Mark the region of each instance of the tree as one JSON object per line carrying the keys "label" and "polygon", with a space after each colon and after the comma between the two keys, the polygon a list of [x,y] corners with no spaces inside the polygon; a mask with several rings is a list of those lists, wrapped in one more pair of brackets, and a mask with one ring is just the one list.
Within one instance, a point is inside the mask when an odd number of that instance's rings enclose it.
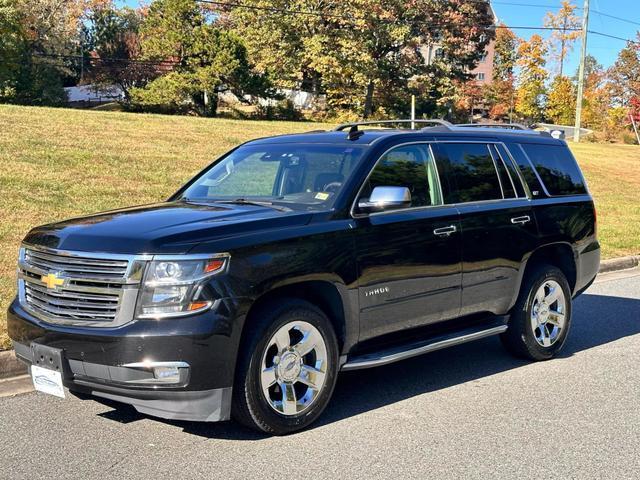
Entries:
{"label": "tree", "polygon": [[[65,101],[64,82],[73,75],[74,60],[66,56],[77,52],[77,32],[81,15],[76,13],[84,10],[79,1],[71,0],[41,0],[35,3],[24,0],[3,1],[0,4],[0,49],[3,66],[0,66],[0,98],[5,101],[23,104],[42,105],[60,105]],[[75,30],[70,26],[75,24]],[[76,50],[72,53],[73,46]]]}
{"label": "tree", "polygon": [[544,67],[546,63],[545,58],[547,51],[544,41],[540,35],[534,33],[528,41],[521,41],[518,50],[518,59],[517,64],[520,69],[520,76],[516,93],[516,112],[525,119],[531,122],[540,120],[543,116],[543,96],[545,92],[545,83],[548,74]]}
{"label": "tree", "polygon": [[493,64],[494,70],[494,79],[505,81],[513,80],[514,69],[516,65],[517,57],[518,39],[511,29],[507,28],[504,24],[500,24],[500,28],[496,29],[496,35],[494,47],[495,52]]}
{"label": "tree", "polygon": [[[607,78],[607,73],[597,61],[595,57],[588,55],[585,59],[585,72],[582,123],[586,128],[597,130],[603,130],[606,125],[608,113],[612,107],[611,86]],[[578,78],[578,71],[574,77],[575,82]]]}
{"label": "tree", "polygon": [[612,87],[612,93],[616,102],[622,106],[628,107],[633,98],[640,98],[640,32],[638,32],[636,41],[635,43],[629,42],[620,52],[616,61],[609,71],[609,75]]}
{"label": "tree", "polygon": [[116,9],[111,6],[95,9],[90,16],[90,26],[88,34],[91,47],[90,57],[88,63],[88,77],[91,82],[107,86],[117,85],[122,91],[126,102],[130,102],[130,90],[135,87],[144,87],[147,83],[161,74],[169,65],[140,61],[141,50],[139,30],[144,18],[141,12],[130,8]]}
{"label": "tree", "polygon": [[[244,7],[233,8],[227,13],[235,30],[246,42],[251,57],[259,69],[278,81],[278,87],[309,87],[312,91],[326,93],[328,106],[335,112],[347,112],[353,116],[368,117],[386,112],[406,111],[411,90],[431,95],[441,88],[451,92],[452,83],[441,84],[440,79],[447,78],[452,82],[466,79],[468,70],[477,64],[493,34],[488,28],[492,25],[493,18],[485,2],[422,0],[405,1],[393,0],[354,0],[338,4],[300,0],[254,0],[243,2]],[[427,45],[440,49],[441,55],[431,63],[424,57]],[[259,15],[245,5],[272,10],[269,14]],[[303,11],[305,14],[284,14],[283,11]]]}
{"label": "tree", "polygon": [[200,114],[215,115],[217,106],[217,94],[225,90],[231,90],[241,98],[246,93],[267,95],[271,92],[265,78],[254,74],[248,61],[246,49],[237,35],[217,27],[212,18],[193,0],[157,0],[150,5],[148,14],[140,29],[143,60],[169,66],[171,73],[152,81],[145,89],[132,88],[132,100],[140,106],[179,109],[193,105]]}
{"label": "tree", "polygon": [[493,66],[494,68],[494,77],[493,82],[485,86],[483,92],[484,102],[489,110],[489,117],[495,120],[503,120],[510,118],[514,107],[515,95],[515,84],[514,69],[516,65],[517,56],[518,38],[511,30],[502,25],[503,28],[496,29],[495,50]]}
{"label": "tree", "polygon": [[22,60],[26,49],[26,42],[25,33],[20,22],[20,15],[16,8],[12,0],[0,0],[0,43],[0,81],[0,101],[10,101],[15,97],[20,73]]}
{"label": "tree", "polygon": [[568,53],[572,50],[574,41],[580,36],[580,18],[574,14],[577,7],[568,0],[563,0],[560,10],[555,15],[551,12],[547,12],[544,22],[545,27],[557,29],[552,31],[550,38],[552,52],[554,60],[557,61],[559,68],[559,76],[563,76],[563,68],[565,59]]}
{"label": "tree", "polygon": [[555,77],[550,86],[547,98],[546,109],[546,115],[554,124],[568,125],[572,125],[575,117],[576,92],[574,84],[568,77],[559,75]]}

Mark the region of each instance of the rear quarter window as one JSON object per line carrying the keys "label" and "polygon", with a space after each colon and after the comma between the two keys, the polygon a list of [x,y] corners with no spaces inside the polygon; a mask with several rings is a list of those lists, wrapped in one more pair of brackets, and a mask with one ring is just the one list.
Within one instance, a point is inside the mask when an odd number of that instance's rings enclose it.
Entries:
{"label": "rear quarter window", "polygon": [[521,144],[522,148],[528,157],[543,183],[548,193],[553,196],[575,195],[587,193],[586,183],[583,176],[573,156],[567,147],[555,145]]}

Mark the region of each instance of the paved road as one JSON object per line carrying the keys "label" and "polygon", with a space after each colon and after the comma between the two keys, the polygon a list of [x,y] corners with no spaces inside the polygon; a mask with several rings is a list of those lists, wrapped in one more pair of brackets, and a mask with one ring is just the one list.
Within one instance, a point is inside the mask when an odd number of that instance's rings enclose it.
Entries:
{"label": "paved road", "polygon": [[349,479],[404,478],[639,478],[640,472],[640,271],[630,274],[604,277],[576,302],[573,331],[560,359],[534,365],[509,357],[495,337],[378,369],[342,374],[332,403],[316,428],[285,438],[265,438],[229,423],[212,425],[157,421],[126,408],[117,410],[92,401],[62,400],[33,393],[0,400],[0,478],[134,478],[147,479],[180,478],[344,478]]}

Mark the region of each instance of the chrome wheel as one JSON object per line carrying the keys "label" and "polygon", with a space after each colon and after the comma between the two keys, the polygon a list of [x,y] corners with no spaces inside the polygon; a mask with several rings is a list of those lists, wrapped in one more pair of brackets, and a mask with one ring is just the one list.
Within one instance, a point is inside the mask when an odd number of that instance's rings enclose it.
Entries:
{"label": "chrome wheel", "polygon": [[563,290],[559,283],[554,280],[548,280],[543,283],[536,292],[531,310],[531,324],[534,336],[538,344],[544,347],[549,347],[555,343],[560,337],[562,331],[565,327],[566,317],[566,299]]}
{"label": "chrome wheel", "polygon": [[301,321],[295,321],[282,326],[270,339],[262,356],[260,382],[263,393],[270,406],[279,413],[289,416],[299,414],[311,406],[317,398],[324,385],[327,371],[328,354],[324,339],[318,329],[309,323]]}

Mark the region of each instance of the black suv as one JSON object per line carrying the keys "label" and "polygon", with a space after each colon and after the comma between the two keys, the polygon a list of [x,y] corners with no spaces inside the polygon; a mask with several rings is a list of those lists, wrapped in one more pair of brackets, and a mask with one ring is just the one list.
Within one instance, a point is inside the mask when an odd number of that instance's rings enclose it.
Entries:
{"label": "black suv", "polygon": [[8,311],[9,330],[17,356],[29,364],[36,389],[64,397],[65,392],[131,404],[142,413],[170,419],[217,421],[233,418],[249,427],[280,435],[306,427],[318,417],[330,401],[338,372],[373,367],[496,334],[511,353],[534,360],[548,360],[562,348],[570,328],[572,299],[586,289],[596,276],[600,257],[594,205],[582,175],[565,142],[544,133],[514,129],[451,125],[442,121],[422,121],[434,126],[418,129],[362,128],[365,123],[342,125],[335,130],[253,140],[230,151],[196,176],[166,202],[102,213],[35,228],[24,239],[18,263],[18,294]]}

